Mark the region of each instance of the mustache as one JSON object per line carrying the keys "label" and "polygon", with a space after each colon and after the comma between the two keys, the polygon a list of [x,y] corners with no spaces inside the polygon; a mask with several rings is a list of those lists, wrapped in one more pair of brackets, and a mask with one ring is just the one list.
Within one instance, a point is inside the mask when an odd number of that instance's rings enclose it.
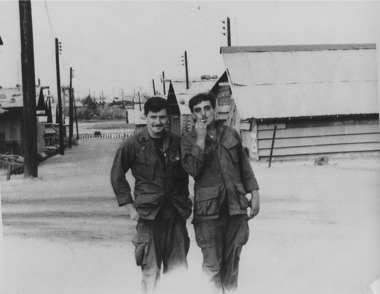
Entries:
{"label": "mustache", "polygon": [[158,124],[154,125],[151,126],[155,127],[164,127],[164,125],[162,124]]}

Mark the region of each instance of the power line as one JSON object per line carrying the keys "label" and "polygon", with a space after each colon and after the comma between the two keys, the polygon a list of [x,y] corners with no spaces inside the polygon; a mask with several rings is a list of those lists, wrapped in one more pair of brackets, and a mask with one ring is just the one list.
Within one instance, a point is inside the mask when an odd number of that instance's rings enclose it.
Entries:
{"label": "power line", "polygon": [[196,19],[192,16],[191,16],[187,13],[179,9],[171,2],[164,1],[164,3],[173,8],[184,15],[188,17],[194,21],[199,24],[201,22],[207,28],[215,32],[220,33],[215,27],[211,27],[210,25]]}
{"label": "power line", "polygon": [[150,59],[153,60],[159,60],[168,61],[173,60],[173,57],[169,56],[161,56],[155,57],[157,56],[143,55],[134,55],[128,54],[130,55],[120,54],[113,54],[108,56],[101,52],[97,52],[92,50],[90,50],[87,48],[81,48],[77,46],[74,47],[69,45],[66,47],[74,52],[90,55],[97,57],[101,59],[108,58],[113,59],[117,58],[130,59],[136,60],[136,58],[140,58],[144,60]]}
{"label": "power line", "polygon": [[[87,65],[85,60],[80,59],[75,63],[77,64],[76,68],[81,68],[81,65],[86,68],[87,68],[87,71],[91,71],[93,73],[101,71],[105,72],[106,71],[123,75],[123,76],[127,75],[137,77],[144,77],[144,78],[148,75],[135,73],[135,72],[126,66],[122,66],[119,64],[114,64],[104,63],[106,64],[92,62]],[[173,64],[172,65],[168,65],[165,67],[177,67],[177,64]],[[148,64],[144,66],[151,68],[153,66]],[[133,72],[133,74],[129,73]]]}
{"label": "power line", "polygon": [[200,9],[200,6],[198,6],[198,8],[193,7],[189,2],[184,1],[182,2],[177,2],[177,4],[179,4],[185,8],[188,8],[188,11],[195,14],[196,16],[201,17],[205,20],[214,22],[215,25],[219,27],[221,22],[220,19],[216,18],[212,15],[207,13]]}
{"label": "power line", "polygon": [[156,59],[148,60],[142,59],[144,60],[139,60],[135,58],[132,57],[128,58],[119,58],[115,56],[108,56],[104,55],[100,56],[98,55],[94,55],[86,53],[71,49],[66,50],[72,53],[71,54],[82,57],[86,57],[85,58],[98,60],[103,62],[105,61],[117,64],[120,64],[120,59],[122,59],[124,63],[133,64],[146,64],[150,65],[155,64],[175,64],[176,62],[173,58],[164,60]]}
{"label": "power line", "polygon": [[48,7],[47,0],[44,0],[45,8],[48,20],[50,31],[53,39],[55,36],[51,20],[49,11]]}

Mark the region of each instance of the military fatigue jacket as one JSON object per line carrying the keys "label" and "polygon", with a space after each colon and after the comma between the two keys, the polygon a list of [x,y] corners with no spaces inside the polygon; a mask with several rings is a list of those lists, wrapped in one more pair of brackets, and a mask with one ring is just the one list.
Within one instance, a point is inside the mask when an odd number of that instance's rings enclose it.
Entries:
{"label": "military fatigue jacket", "polygon": [[[171,202],[183,218],[187,219],[191,213],[192,202],[189,198],[188,183],[188,176],[182,168],[180,158],[180,136],[167,132],[163,145],[165,163],[160,159],[153,141],[149,135],[146,127],[139,133],[134,135],[126,140],[119,148],[116,154],[111,171],[111,183],[119,205],[120,206],[133,202],[135,207],[141,218],[151,220],[155,218],[161,206],[165,200]],[[125,174],[130,168],[135,179],[134,198],[134,202],[133,199],[130,186],[126,179]]]}
{"label": "military fatigue jacket", "polygon": [[220,124],[216,124],[217,134],[215,140],[207,135],[205,145],[205,149],[203,152],[196,144],[197,135],[194,128],[190,133],[185,134],[181,141],[182,157],[182,164],[186,172],[193,176],[195,181],[194,192],[194,221],[201,220],[218,219],[225,199],[230,215],[243,214],[247,214],[248,201],[245,195],[254,190],[258,190],[259,187],[247,156],[243,149],[240,137],[235,129]]}

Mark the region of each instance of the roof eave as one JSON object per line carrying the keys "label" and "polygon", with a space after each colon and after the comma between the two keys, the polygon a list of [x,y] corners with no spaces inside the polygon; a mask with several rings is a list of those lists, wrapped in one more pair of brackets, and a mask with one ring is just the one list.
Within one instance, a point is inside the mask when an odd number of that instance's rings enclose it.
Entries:
{"label": "roof eave", "polygon": [[376,43],[363,43],[361,44],[326,44],[304,45],[286,45],[252,46],[232,46],[228,47],[224,46],[220,47],[220,53],[223,54],[233,53],[256,52],[281,52],[304,51],[310,51],[333,50],[367,50],[376,49]]}

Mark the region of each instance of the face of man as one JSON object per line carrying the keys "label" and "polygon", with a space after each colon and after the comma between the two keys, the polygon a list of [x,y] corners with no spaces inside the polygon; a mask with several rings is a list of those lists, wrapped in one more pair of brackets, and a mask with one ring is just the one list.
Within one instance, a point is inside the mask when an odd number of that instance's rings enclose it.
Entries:
{"label": "face of man", "polygon": [[151,137],[156,138],[158,138],[162,136],[164,130],[166,125],[168,122],[168,118],[166,109],[163,109],[158,112],[155,112],[149,111],[146,117],[147,123],[147,128],[149,133]]}
{"label": "face of man", "polygon": [[215,111],[210,102],[211,101],[203,101],[198,104],[194,105],[193,110],[192,116],[196,121],[203,120],[207,126],[211,125],[214,122],[215,118]]}

